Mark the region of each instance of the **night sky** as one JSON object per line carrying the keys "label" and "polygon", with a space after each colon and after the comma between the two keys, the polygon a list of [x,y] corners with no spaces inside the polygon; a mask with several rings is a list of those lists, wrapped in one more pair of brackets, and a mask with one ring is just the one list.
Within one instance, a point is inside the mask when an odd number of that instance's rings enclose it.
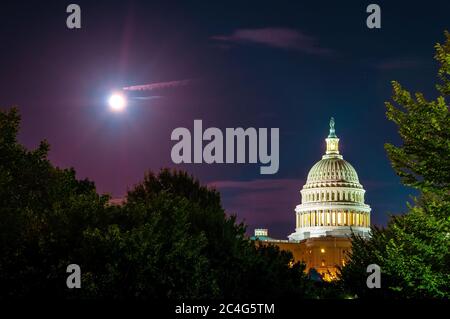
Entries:
{"label": "night sky", "polygon": [[[391,167],[383,147],[385,142],[400,143],[395,125],[386,119],[384,102],[391,97],[390,80],[399,80],[407,89],[423,91],[429,99],[437,96],[434,87],[437,65],[433,59],[435,43],[444,40],[443,31],[450,28],[450,1],[425,1],[414,4],[410,1],[288,1],[209,1],[159,2],[149,1],[10,1],[0,7],[0,108],[18,105],[22,115],[20,142],[33,149],[44,138],[51,144],[50,160],[59,167],[75,167],[78,177],[93,179],[100,193],[109,193],[115,198],[124,196],[127,190],[142,179],[146,170],[158,170],[164,166],[188,170],[206,184],[215,185],[222,194],[223,204],[228,213],[235,213],[249,225],[249,234],[256,227],[267,227],[272,237],[285,239],[295,228],[294,208],[300,201],[299,191],[305,182],[308,171],[324,154],[329,117],[334,116],[342,154],[355,168],[366,191],[366,201],[372,208],[372,223],[384,225],[390,214],[403,212],[413,190],[403,187]],[[171,160],[171,132],[178,127],[188,127],[192,132],[194,119],[202,119],[204,128],[280,127],[280,169],[276,175],[259,175],[260,164],[202,164],[174,165]],[[106,100],[113,89],[140,84],[187,80],[189,84],[153,90],[151,94],[159,98],[131,100],[125,113],[111,113]],[[72,31],[66,27],[66,6],[71,3],[80,4],[82,16],[82,29]],[[382,12],[382,28],[377,30],[366,28],[366,8],[369,3],[380,4]]]}

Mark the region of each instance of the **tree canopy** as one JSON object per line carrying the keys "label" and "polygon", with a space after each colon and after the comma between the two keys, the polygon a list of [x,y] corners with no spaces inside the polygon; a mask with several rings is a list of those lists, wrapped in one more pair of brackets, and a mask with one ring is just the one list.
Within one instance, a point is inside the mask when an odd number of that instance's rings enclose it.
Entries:
{"label": "tree canopy", "polygon": [[[371,239],[367,241],[354,235],[350,262],[342,269],[341,278],[346,288],[361,297],[372,296],[402,298],[450,298],[450,121],[448,100],[450,92],[450,34],[445,32],[446,40],[443,44],[436,44],[436,60],[439,64],[437,90],[439,95],[434,99],[428,99],[420,92],[413,94],[406,90],[397,82],[392,81],[393,91],[392,101],[386,102],[387,118],[396,124],[403,143],[399,147],[387,143],[385,147],[393,168],[402,181],[404,185],[416,188],[420,192],[406,214],[392,217],[386,228],[382,229],[373,226]],[[366,266],[375,263],[381,267],[382,277],[382,288],[370,290],[365,284]]]}
{"label": "tree canopy", "polygon": [[[16,141],[21,117],[16,109],[0,112],[0,257],[0,298],[16,297],[53,298],[161,299],[200,298],[253,298],[313,297],[312,285],[304,272],[305,264],[293,263],[292,255],[273,246],[256,245],[245,236],[245,225],[236,221],[236,217],[227,215],[221,205],[220,194],[214,190],[201,185],[199,181],[184,172],[164,169],[158,173],[148,172],[142,181],[127,193],[125,204],[118,206],[109,204],[110,196],[97,194],[94,183],[88,180],[78,180],[74,169],[61,169],[53,166],[47,158],[49,146],[44,140],[36,150],[29,151]],[[77,263],[81,268],[82,289],[68,289],[66,285],[66,266]]]}

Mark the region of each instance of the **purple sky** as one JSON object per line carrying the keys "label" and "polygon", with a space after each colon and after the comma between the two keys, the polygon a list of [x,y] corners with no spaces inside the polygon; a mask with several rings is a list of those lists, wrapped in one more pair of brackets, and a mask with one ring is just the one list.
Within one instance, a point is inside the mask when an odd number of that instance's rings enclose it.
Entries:
{"label": "purple sky", "polygon": [[[384,104],[391,95],[390,80],[398,80],[409,89],[422,91],[431,98],[435,95],[434,87],[436,66],[432,59],[434,43],[443,40],[443,31],[448,28],[448,1],[438,1],[426,7],[380,1],[383,12],[382,30],[368,30],[365,25],[365,5],[353,0],[346,7],[333,2],[326,6],[309,2],[279,2],[259,1],[216,3],[193,1],[178,3],[147,1],[78,1],[82,9],[82,30],[70,30],[65,27],[65,7],[72,2],[42,3],[35,1],[5,4],[1,11],[0,28],[3,49],[0,54],[0,108],[19,105],[23,118],[20,139],[26,146],[33,148],[45,137],[51,144],[50,159],[58,166],[75,168],[79,177],[92,179],[100,192],[119,197],[143,178],[145,171],[169,167],[184,169],[198,177],[203,184],[215,185],[222,194],[224,208],[248,223],[250,233],[256,227],[268,227],[273,237],[284,238],[294,230],[294,209],[300,200],[299,192],[311,167],[324,153],[329,117],[334,116],[342,154],[356,168],[361,182],[367,191],[366,202],[373,207],[373,222],[384,225],[389,214],[403,212],[411,190],[403,187],[391,168],[383,147],[385,142],[400,143],[395,125],[386,120]],[[280,171],[271,176],[259,175],[260,164],[224,165],[174,165],[170,158],[172,130],[178,127],[193,128],[193,119],[202,119],[204,127],[256,127],[280,127]],[[187,80],[191,80],[183,85],[155,86],[149,91],[132,91],[133,97],[158,96],[154,99],[134,99],[123,114],[110,113],[107,106],[108,95],[115,89],[150,83]]]}

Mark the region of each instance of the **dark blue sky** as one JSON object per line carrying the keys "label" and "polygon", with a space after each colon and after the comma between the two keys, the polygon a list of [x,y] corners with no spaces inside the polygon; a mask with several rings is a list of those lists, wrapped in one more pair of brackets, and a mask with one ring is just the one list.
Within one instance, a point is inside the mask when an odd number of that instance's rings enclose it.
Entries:
{"label": "dark blue sky", "polygon": [[[142,178],[146,169],[156,170],[166,166],[186,169],[205,183],[216,185],[222,193],[225,208],[247,222],[250,232],[255,227],[268,227],[273,237],[284,238],[294,230],[294,206],[300,202],[299,192],[312,165],[322,157],[330,117],[334,116],[342,154],[355,168],[366,191],[366,202],[373,207],[372,222],[384,224],[389,213],[402,212],[412,190],[402,187],[390,166],[383,147],[385,142],[400,143],[395,126],[386,120],[384,103],[391,95],[390,80],[399,80],[407,89],[423,91],[429,99],[435,97],[436,64],[433,59],[435,43],[443,40],[443,31],[449,28],[450,1],[429,1],[413,4],[409,1],[333,1],[325,2],[303,1],[186,1],[178,3],[167,1],[16,1],[3,5],[0,14],[0,36],[2,47],[0,54],[0,108],[19,105],[23,118],[20,140],[28,147],[35,147],[41,139],[47,138],[52,147],[50,158],[59,167],[75,167],[80,178],[87,177],[95,181],[99,191],[119,197]],[[280,170],[275,176],[259,175],[259,165],[174,165],[170,157],[172,129],[182,126],[192,129],[194,119],[202,119],[205,127],[280,127]],[[158,92],[160,99],[133,101],[124,115],[108,112],[106,101],[109,92],[114,88],[138,84],[178,80],[195,79],[191,84]],[[82,7],[82,30],[66,29],[66,6],[74,2]],[[366,6],[373,2],[380,4],[382,12],[382,28],[374,31],[366,27]]]}

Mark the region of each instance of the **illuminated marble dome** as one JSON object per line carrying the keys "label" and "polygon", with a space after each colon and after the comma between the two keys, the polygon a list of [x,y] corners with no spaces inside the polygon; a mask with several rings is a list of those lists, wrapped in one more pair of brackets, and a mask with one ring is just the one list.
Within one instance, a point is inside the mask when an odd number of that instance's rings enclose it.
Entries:
{"label": "illuminated marble dome", "polygon": [[370,226],[370,207],[364,203],[364,197],[365,191],[359,181],[357,172],[352,165],[343,159],[338,147],[339,139],[335,134],[334,119],[330,119],[330,132],[326,140],[326,153],[319,162],[314,165],[309,172],[306,183],[300,192],[302,200],[295,210],[296,218],[296,227],[295,232],[288,236],[290,240],[301,240],[309,238],[326,236],[347,237],[353,232],[364,237],[369,236]]}

